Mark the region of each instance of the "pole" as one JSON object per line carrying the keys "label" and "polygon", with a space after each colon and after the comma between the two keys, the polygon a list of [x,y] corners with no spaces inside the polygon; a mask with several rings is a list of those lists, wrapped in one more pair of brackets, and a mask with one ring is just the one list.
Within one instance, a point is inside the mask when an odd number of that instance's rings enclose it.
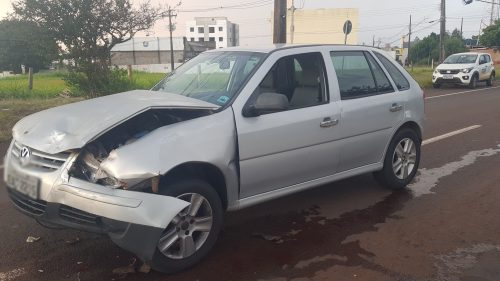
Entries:
{"label": "pole", "polygon": [[410,15],[409,29],[409,33],[408,48],[408,61],[410,65],[412,65],[411,54],[411,42],[412,26],[412,16]]}
{"label": "pole", "polygon": [[481,19],[479,30],[478,36],[477,39],[478,37],[476,44],[476,46],[479,46],[479,42],[480,38],[479,40],[481,34],[482,24],[483,24],[483,20]]}
{"label": "pole", "polygon": [[286,0],[274,0],[274,22],[273,39],[273,43],[276,44],[286,43]]}
{"label": "pole", "polygon": [[445,55],[444,47],[444,43],[446,30],[446,13],[445,8],[446,10],[446,4],[445,0],[441,0],[441,14],[440,21],[441,25],[440,26],[440,34],[439,51],[440,49],[439,56],[439,60],[441,63],[444,59]]}
{"label": "pole", "polygon": [[494,21],[494,16],[495,4],[496,4],[494,0],[492,0],[491,3],[491,12],[490,21],[490,25],[493,25]]}
{"label": "pole", "polygon": [[33,74],[34,70],[33,67],[29,67],[28,87],[30,91],[31,90],[33,89]]}
{"label": "pole", "polygon": [[294,0],[292,0],[291,11],[291,18],[290,35],[290,43],[293,44],[294,42],[294,30],[295,32],[294,17],[295,11],[296,9],[294,5]]}
{"label": "pole", "polygon": [[161,53],[160,44],[160,40],[158,36],[157,38],[157,46],[158,44],[157,48],[158,64],[161,64]]}
{"label": "pole", "polygon": [[463,16],[461,19],[461,27],[460,32],[461,38],[463,41]]}
{"label": "pole", "polygon": [[173,34],[173,28],[172,17],[177,16],[172,13],[173,11],[171,7],[170,6],[168,10],[169,24],[170,42],[170,56],[171,68],[171,72],[175,71],[174,70],[174,56],[173,41],[173,37],[172,32]]}
{"label": "pole", "polygon": [[372,46],[375,47],[375,35],[373,35],[372,42]]}

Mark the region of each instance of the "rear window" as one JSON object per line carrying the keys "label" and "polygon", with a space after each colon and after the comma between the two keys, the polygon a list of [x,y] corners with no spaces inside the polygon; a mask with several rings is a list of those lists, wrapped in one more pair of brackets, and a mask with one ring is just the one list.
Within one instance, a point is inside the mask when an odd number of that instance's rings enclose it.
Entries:
{"label": "rear window", "polygon": [[387,71],[393,80],[396,85],[399,91],[408,90],[410,87],[409,81],[406,78],[392,62],[380,53],[374,52],[376,56],[380,61]]}

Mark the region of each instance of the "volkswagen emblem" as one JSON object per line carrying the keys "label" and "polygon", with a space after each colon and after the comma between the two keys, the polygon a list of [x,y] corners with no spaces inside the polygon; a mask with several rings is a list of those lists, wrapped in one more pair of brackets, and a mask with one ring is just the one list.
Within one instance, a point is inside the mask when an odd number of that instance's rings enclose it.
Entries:
{"label": "volkswagen emblem", "polygon": [[31,156],[31,150],[27,147],[22,147],[20,151],[20,156],[21,164],[23,165],[27,165]]}

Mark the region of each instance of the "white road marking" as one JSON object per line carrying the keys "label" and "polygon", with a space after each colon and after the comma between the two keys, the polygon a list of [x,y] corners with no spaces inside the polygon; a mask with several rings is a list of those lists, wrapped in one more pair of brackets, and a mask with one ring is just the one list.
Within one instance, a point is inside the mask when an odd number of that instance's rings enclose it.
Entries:
{"label": "white road marking", "polygon": [[453,93],[446,94],[442,95],[426,97],[425,100],[432,99],[440,98],[445,97],[457,95],[463,94],[480,91],[488,90],[493,89],[500,88],[500,86],[494,86],[496,87],[491,87],[478,89],[465,91]]}
{"label": "white road marking", "polygon": [[482,127],[482,125],[475,125],[454,131],[438,136],[425,140],[422,143],[422,145],[425,145],[433,143],[450,137],[467,132],[478,128]]}

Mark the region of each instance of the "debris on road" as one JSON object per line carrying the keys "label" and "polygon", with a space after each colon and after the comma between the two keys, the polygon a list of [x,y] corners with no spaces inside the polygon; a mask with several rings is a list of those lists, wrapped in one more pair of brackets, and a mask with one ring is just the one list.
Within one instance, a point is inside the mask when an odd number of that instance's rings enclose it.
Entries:
{"label": "debris on road", "polygon": [[38,272],[43,273],[44,271],[45,270],[39,269],[38,268]]}
{"label": "debris on road", "polygon": [[138,271],[142,273],[149,273],[151,270],[151,266],[147,265],[149,264],[143,263],[145,264],[142,264]]}
{"label": "debris on road", "polygon": [[27,243],[33,243],[38,241],[42,238],[40,237],[28,236],[26,240]]}
{"label": "debris on road", "polygon": [[66,240],[65,243],[71,245],[76,244],[82,241],[81,240],[79,237],[74,238],[76,239],[70,240]]}
{"label": "debris on road", "polygon": [[284,241],[281,236],[276,236],[260,233],[254,233],[253,232],[252,237],[264,239],[264,240],[274,242],[278,244],[280,244],[284,242]]}

